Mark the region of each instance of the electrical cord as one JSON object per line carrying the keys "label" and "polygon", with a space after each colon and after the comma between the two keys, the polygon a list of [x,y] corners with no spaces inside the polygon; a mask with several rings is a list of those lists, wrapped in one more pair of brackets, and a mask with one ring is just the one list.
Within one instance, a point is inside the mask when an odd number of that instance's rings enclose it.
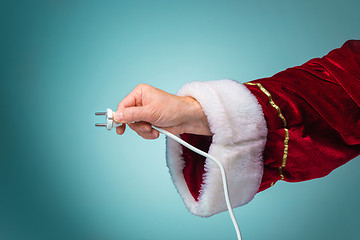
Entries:
{"label": "electrical cord", "polygon": [[218,166],[221,172],[223,184],[225,198],[227,207],[237,235],[238,240],[242,239],[241,235],[240,230],[233,212],[229,197],[229,192],[228,190],[226,176],[224,168],[222,164],[217,159],[203,151],[191,145],[175,135],[165,130],[158,127],[152,125],[152,127],[156,130],[173,139],[182,145],[195,152],[215,162]]}
{"label": "electrical cord", "polygon": [[[236,232],[237,238],[238,240],[242,240],[241,233],[237,222],[230,202],[229,193],[228,189],[227,184],[226,174],[223,165],[217,159],[205,152],[191,145],[183,140],[177,136],[161,128],[152,125],[152,128],[169,137],[191,150],[211,160],[217,164],[220,170],[222,177],[223,186],[225,199],[228,210],[229,213]],[[114,113],[111,109],[107,109],[107,112],[98,112],[94,114],[97,115],[105,115],[107,120],[106,124],[95,124],[95,126],[100,127],[106,127],[108,131],[115,127],[122,125],[115,122],[113,118]]]}

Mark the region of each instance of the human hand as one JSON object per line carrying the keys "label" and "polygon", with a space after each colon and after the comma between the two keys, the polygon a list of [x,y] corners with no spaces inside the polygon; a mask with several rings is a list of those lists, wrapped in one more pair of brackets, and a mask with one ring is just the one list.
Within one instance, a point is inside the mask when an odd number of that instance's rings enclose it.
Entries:
{"label": "human hand", "polygon": [[[201,135],[213,135],[210,130],[206,116],[203,111],[200,104],[193,97],[182,97],[170,94],[166,92],[146,84],[139,84],[136,88],[119,103],[118,108],[114,116],[114,120],[119,123],[125,123],[140,136],[146,139],[155,139],[159,137],[159,132],[151,127],[151,125],[160,127],[174,134],[191,133]],[[124,132],[127,125],[124,124],[116,128],[116,132],[121,136]]]}

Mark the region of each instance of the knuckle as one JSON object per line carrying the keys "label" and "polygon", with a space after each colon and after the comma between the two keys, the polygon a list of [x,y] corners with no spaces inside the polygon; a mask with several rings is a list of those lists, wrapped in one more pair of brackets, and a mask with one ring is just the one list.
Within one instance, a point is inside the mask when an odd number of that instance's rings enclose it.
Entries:
{"label": "knuckle", "polygon": [[143,89],[147,88],[149,85],[144,83],[141,83],[137,85],[136,88]]}

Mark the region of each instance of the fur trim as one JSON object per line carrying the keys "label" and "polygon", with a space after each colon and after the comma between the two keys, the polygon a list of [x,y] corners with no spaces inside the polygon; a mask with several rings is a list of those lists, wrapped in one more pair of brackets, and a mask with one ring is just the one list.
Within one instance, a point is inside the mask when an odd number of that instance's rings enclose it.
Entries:
{"label": "fur trim", "polygon": [[[178,93],[179,96],[190,96],[196,99],[200,104],[208,119],[211,131],[214,133],[213,139],[208,152],[222,163],[226,172],[231,203],[234,208],[245,204],[252,200],[254,196],[257,192],[261,182],[263,173],[263,165],[262,154],[266,144],[267,130],[266,122],[261,107],[256,98],[244,85],[232,80],[218,80],[220,81],[198,82],[192,82],[185,85]],[[182,149],[180,144],[167,137],[167,164],[173,181],[186,206],[189,210],[193,214],[205,217],[227,210],[224,195],[221,174],[217,164],[206,158],[203,183],[200,190],[199,200],[197,202],[191,194],[185,181],[183,173],[184,161],[182,158]]]}

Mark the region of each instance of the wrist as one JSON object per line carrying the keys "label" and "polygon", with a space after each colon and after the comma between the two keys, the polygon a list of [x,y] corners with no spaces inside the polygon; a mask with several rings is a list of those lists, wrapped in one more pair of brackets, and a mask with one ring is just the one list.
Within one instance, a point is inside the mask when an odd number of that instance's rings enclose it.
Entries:
{"label": "wrist", "polygon": [[210,129],[207,117],[204,112],[201,105],[200,104],[197,100],[191,97],[187,96],[186,97],[182,97],[185,102],[186,102],[185,107],[186,105],[185,112],[186,112],[185,117],[186,120],[184,126],[184,133],[189,133],[193,134],[202,135],[212,136],[213,134]]}

